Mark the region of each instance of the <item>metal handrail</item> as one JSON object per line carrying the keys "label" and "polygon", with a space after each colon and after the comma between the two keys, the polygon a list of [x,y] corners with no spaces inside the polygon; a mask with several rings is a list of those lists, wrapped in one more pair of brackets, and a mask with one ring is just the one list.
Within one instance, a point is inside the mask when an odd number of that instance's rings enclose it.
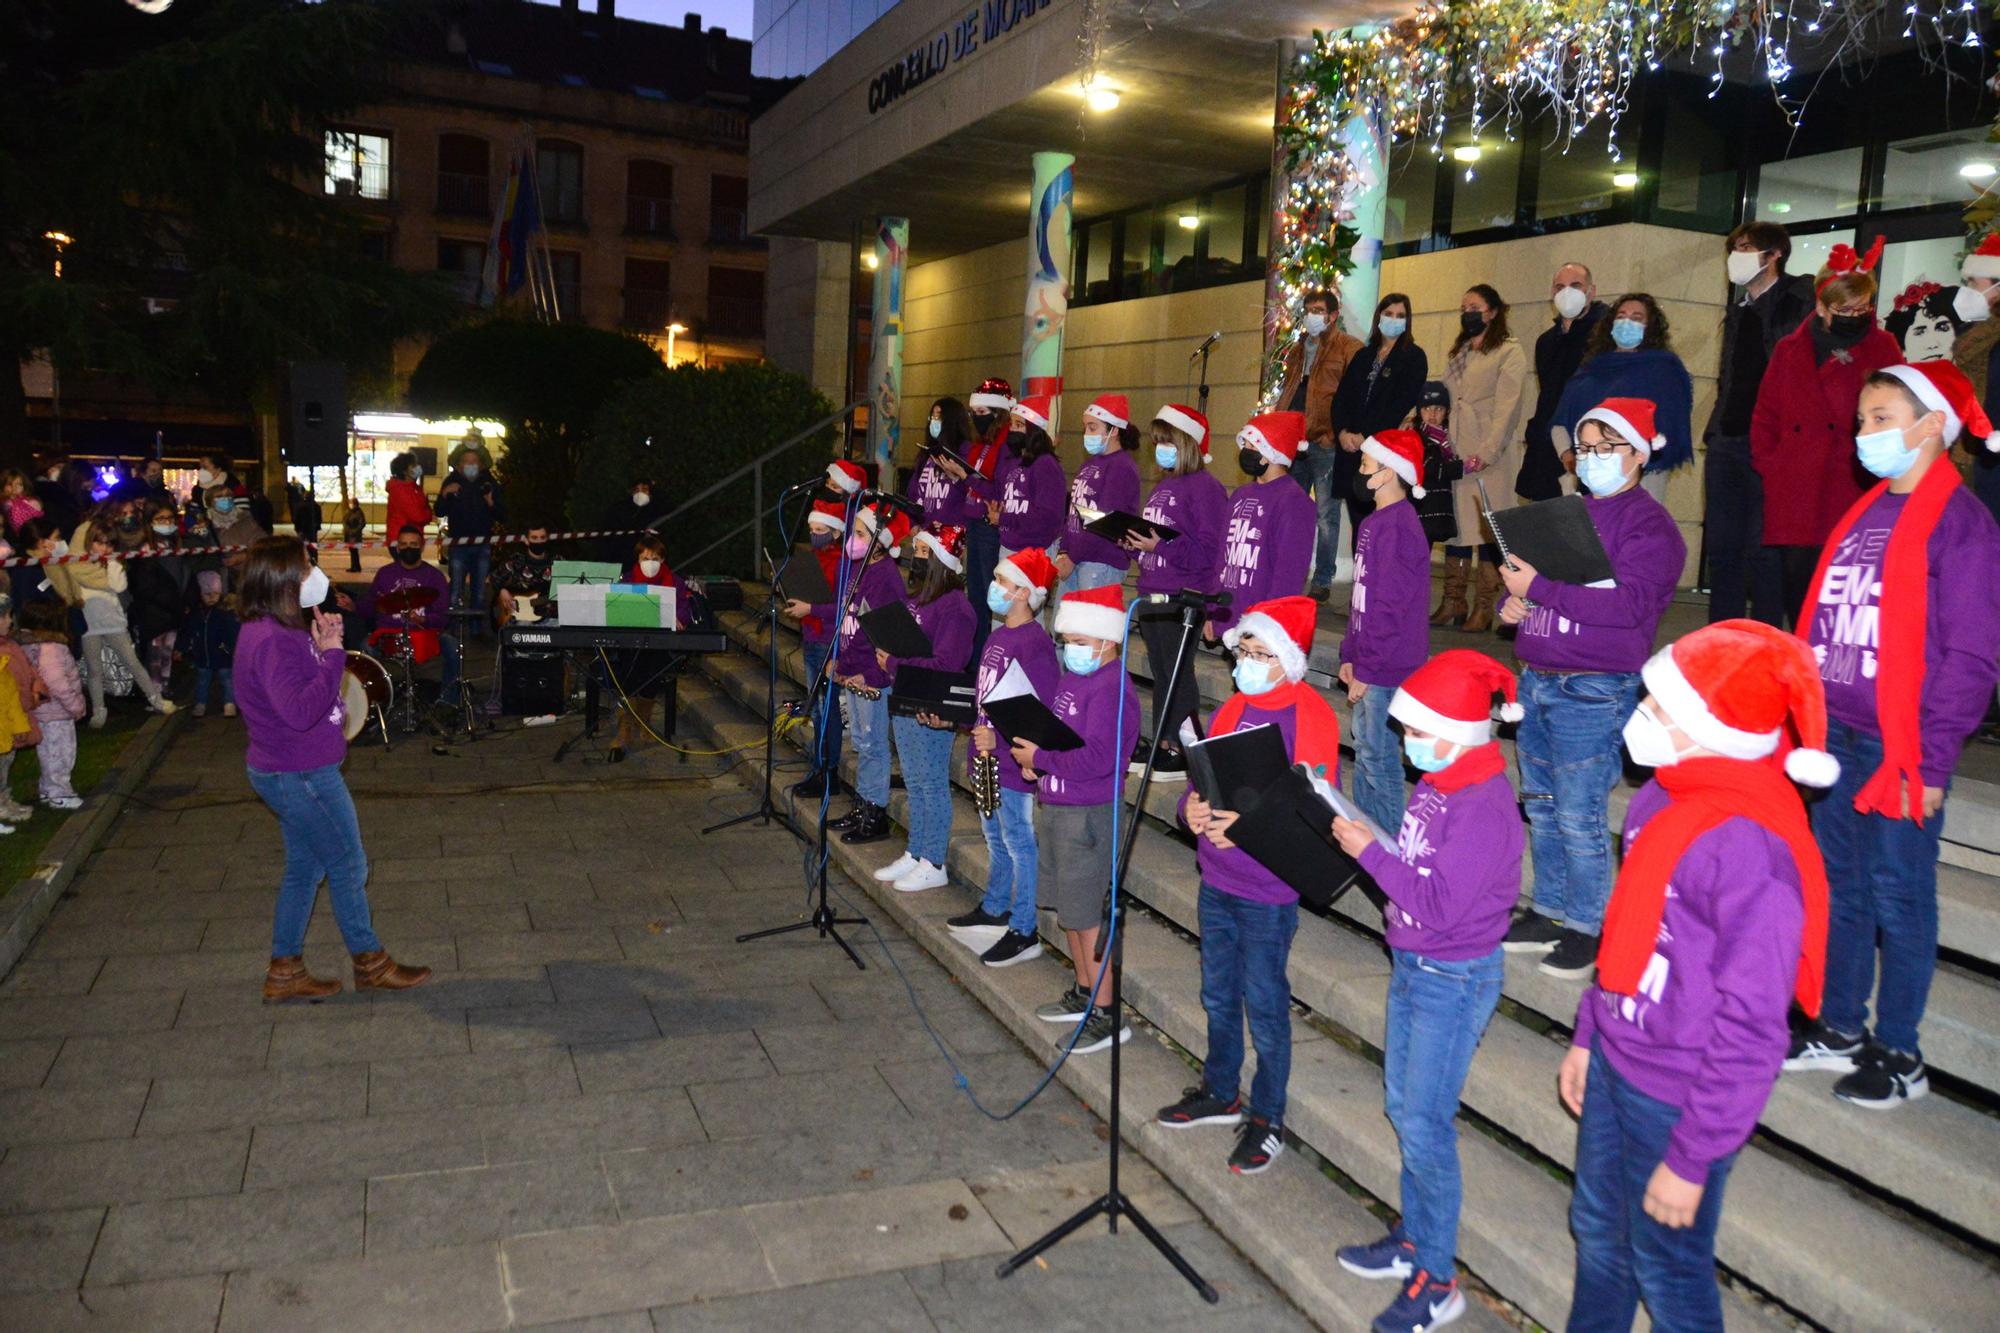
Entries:
{"label": "metal handrail", "polygon": [[756,530],[760,525],[765,515],[763,476],[764,467],[779,456],[831,426],[842,423],[867,404],[867,400],[855,400],[800,431],[753,460],[721,478],[647,526],[656,532],[676,518],[748,475],[753,478],[753,497],[752,516],[700,550],[674,562],[677,567],[691,570],[700,559],[748,530]]}

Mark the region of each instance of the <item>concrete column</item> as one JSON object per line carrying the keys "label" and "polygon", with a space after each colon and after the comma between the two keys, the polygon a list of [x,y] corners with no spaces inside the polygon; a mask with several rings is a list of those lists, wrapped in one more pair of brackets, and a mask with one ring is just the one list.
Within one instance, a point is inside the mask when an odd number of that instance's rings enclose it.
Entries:
{"label": "concrete column", "polygon": [[1033,154],[1028,278],[1026,294],[1020,396],[1047,394],[1052,400],[1052,434],[1060,430],[1060,398],[1062,391],[1062,351],[1069,299],[1074,156],[1058,152],[1040,152]]}
{"label": "concrete column", "polygon": [[900,425],[905,280],[909,220],[897,217],[880,218],[873,243],[875,262],[872,305],[873,348],[870,373],[869,459],[879,465],[878,487],[893,489]]}

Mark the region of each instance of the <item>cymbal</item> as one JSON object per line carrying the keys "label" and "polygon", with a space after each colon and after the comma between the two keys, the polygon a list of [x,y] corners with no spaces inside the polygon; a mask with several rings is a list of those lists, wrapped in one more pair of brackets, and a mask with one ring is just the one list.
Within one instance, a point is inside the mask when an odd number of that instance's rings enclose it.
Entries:
{"label": "cymbal", "polygon": [[410,586],[386,594],[377,599],[377,610],[385,614],[400,615],[422,610],[437,600],[438,594],[434,589],[418,586]]}

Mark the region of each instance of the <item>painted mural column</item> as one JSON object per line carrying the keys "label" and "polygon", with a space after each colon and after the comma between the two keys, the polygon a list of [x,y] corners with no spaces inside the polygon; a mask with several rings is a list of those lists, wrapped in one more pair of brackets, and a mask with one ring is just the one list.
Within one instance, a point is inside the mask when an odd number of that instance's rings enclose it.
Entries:
{"label": "painted mural column", "polygon": [[875,261],[872,303],[873,352],[871,361],[868,459],[878,465],[878,486],[891,490],[896,484],[895,469],[900,432],[905,276],[909,226],[906,218],[881,217],[873,241]]}
{"label": "painted mural column", "polygon": [[1071,234],[1074,156],[1062,152],[1037,152],[1033,156],[1028,280],[1026,294],[1020,396],[1048,395],[1052,402],[1052,435],[1059,430],[1062,386],[1062,352],[1070,290]]}
{"label": "painted mural column", "polygon": [[1353,266],[1340,283],[1342,322],[1349,333],[1366,341],[1371,333],[1374,308],[1380,295],[1382,253],[1387,203],[1386,138],[1368,116],[1357,114],[1344,123],[1339,135],[1353,169],[1343,193],[1343,210],[1352,212],[1348,223],[1358,234],[1350,253]]}

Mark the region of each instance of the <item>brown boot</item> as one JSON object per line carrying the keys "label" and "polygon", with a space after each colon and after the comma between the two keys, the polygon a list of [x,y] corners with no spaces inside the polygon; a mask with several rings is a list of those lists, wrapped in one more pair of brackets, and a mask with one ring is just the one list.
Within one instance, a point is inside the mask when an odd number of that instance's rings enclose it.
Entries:
{"label": "brown boot", "polygon": [[341,992],[342,986],[338,980],[317,978],[311,975],[299,956],[270,959],[262,991],[263,1000],[268,1003],[303,999],[314,1003]]}
{"label": "brown boot", "polygon": [[1430,624],[1437,626],[1452,626],[1462,623],[1468,612],[1466,596],[1470,562],[1466,557],[1447,557],[1444,563],[1445,574],[1442,598],[1437,608],[1430,618]]}
{"label": "brown boot", "polygon": [[1480,559],[1477,563],[1476,585],[1471,607],[1463,627],[1467,633],[1482,633],[1490,631],[1495,623],[1494,616],[1497,599],[1503,586],[1497,566]]}
{"label": "brown boot", "polygon": [[433,970],[428,967],[413,967],[396,963],[383,949],[352,955],[356,992],[369,989],[400,990],[412,988],[430,979]]}

